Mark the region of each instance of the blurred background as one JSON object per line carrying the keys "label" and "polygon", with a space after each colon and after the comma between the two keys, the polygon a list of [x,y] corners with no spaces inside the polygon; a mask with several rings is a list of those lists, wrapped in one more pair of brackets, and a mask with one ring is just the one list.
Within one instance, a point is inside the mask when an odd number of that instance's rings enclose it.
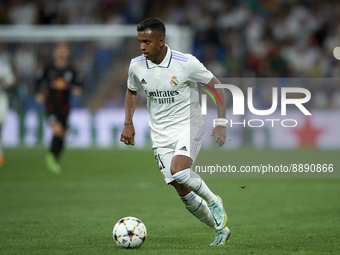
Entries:
{"label": "blurred background", "polygon": [[[136,25],[145,18],[153,16],[158,17],[164,21],[167,27],[167,42],[172,49],[195,55],[201,62],[219,78],[313,78],[318,82],[299,84],[295,86],[307,88],[313,96],[307,107],[319,116],[328,116],[325,121],[314,118],[310,121],[301,118],[300,134],[307,128],[310,132],[323,129],[313,141],[302,142],[298,132],[285,132],[296,142],[282,146],[286,148],[307,147],[340,148],[340,140],[334,137],[340,133],[335,128],[340,115],[340,86],[337,80],[340,76],[340,54],[333,50],[340,45],[340,2],[336,0],[256,0],[234,1],[212,0],[208,1],[178,0],[162,1],[148,0],[0,0],[0,54],[11,62],[16,78],[15,86],[9,90],[10,108],[2,135],[4,146],[12,147],[23,146],[37,146],[47,144],[50,138],[50,133],[44,121],[43,106],[34,102],[34,91],[37,73],[51,61],[52,48],[56,42],[65,41],[69,43],[71,50],[71,62],[84,77],[84,95],[80,98],[72,98],[73,111],[70,117],[69,146],[80,147],[106,147],[119,146],[118,140],[122,126],[124,114],[124,101],[128,66],[131,58],[140,55],[139,45],[137,39]],[[139,110],[136,115],[140,131],[139,144],[142,148],[150,143],[144,92],[139,97]],[[276,86],[263,83],[253,85],[255,102],[258,109],[268,109],[268,99],[271,103],[271,87]],[[238,142],[232,148],[246,144],[257,144],[257,138],[247,129],[237,132],[239,137]],[[261,146],[275,146],[269,135],[268,142],[261,142]],[[228,93],[228,108],[233,105]],[[246,87],[241,87],[246,94]]]}

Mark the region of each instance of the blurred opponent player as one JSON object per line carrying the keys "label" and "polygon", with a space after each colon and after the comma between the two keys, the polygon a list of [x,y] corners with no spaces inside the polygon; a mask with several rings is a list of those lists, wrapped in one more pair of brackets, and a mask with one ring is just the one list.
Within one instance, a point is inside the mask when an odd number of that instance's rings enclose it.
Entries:
{"label": "blurred opponent player", "polygon": [[7,55],[5,51],[4,45],[1,44],[0,47],[0,167],[4,165],[4,158],[1,144],[2,130],[2,126],[5,120],[5,119],[8,109],[9,102],[8,101],[7,91],[6,90],[10,88],[14,83],[15,81],[15,77],[9,60]]}
{"label": "blurred opponent player", "polygon": [[64,142],[66,133],[68,117],[70,110],[70,100],[71,92],[74,96],[78,96],[82,95],[83,79],[82,75],[75,71],[71,66],[69,62],[69,56],[70,54],[68,45],[65,43],[57,43],[53,51],[53,63],[38,73],[36,84],[36,92],[35,99],[37,103],[41,103],[45,100],[45,108],[48,122],[52,130],[53,136],[48,153],[46,157],[46,162],[49,170],[58,174],[61,172],[61,168],[59,164],[59,157],[64,146]]}
{"label": "blurred opponent player", "polygon": [[[196,82],[205,83],[213,87],[220,82],[192,55],[172,50],[165,43],[165,27],[162,21],[157,18],[148,18],[137,25],[138,39],[143,55],[132,59],[129,68],[125,106],[125,121],[120,140],[128,145],[135,145],[134,137],[135,133],[133,121],[133,115],[136,108],[138,88],[143,87],[147,97],[147,105],[150,115],[149,124],[151,132],[152,146],[156,160],[166,182],[174,187],[188,210],[197,218],[215,230],[215,241],[210,245],[222,245],[230,238],[231,232],[226,226],[227,217],[221,199],[211,191],[199,175],[192,171],[191,168],[201,147],[204,131],[203,127],[204,123],[202,118]],[[226,126],[218,126],[213,130],[218,146],[223,146],[226,136]],[[218,118],[226,118],[226,107],[224,89],[216,89],[222,100],[222,105],[218,105]]]}

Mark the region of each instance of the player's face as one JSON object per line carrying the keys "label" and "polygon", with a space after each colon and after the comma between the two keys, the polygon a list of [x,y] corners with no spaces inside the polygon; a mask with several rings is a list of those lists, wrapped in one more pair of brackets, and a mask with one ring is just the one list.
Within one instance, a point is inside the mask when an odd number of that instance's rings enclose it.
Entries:
{"label": "player's face", "polygon": [[150,60],[156,64],[160,64],[163,59],[159,59],[162,58],[159,53],[164,44],[164,36],[158,31],[151,31],[150,29],[146,29],[146,30],[138,32],[138,40],[140,43],[140,49],[142,50],[143,54],[146,59]]}
{"label": "player's face", "polygon": [[60,44],[58,44],[54,50],[54,57],[57,59],[67,59],[69,55],[69,49],[67,45],[62,43]]}

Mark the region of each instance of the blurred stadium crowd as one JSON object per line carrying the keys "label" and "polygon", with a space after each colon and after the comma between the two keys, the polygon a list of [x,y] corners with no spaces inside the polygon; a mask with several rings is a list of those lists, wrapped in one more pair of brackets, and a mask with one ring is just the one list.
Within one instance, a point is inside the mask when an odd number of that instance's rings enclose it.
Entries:
{"label": "blurred stadium crowd", "polygon": [[[146,17],[155,16],[161,18],[166,24],[187,25],[194,31],[194,40],[191,53],[204,63],[217,77],[234,77],[249,78],[253,77],[270,78],[276,77],[303,78],[328,78],[308,87],[312,94],[312,107],[319,109],[340,109],[340,85],[335,82],[324,82],[330,78],[340,78],[340,61],[333,56],[334,47],[340,46],[340,0],[258,0],[230,1],[216,0],[172,0],[166,1],[146,0],[12,0],[0,0],[0,25],[46,25],[137,24]],[[108,88],[99,93],[101,84],[100,79],[106,69],[115,68],[116,58],[130,58],[130,56],[118,56],[117,52],[124,47],[124,41],[115,42],[111,46],[101,44],[85,43],[73,43],[73,60],[76,66],[85,76],[85,95],[81,102],[75,101],[74,105],[95,109],[101,107],[123,107],[126,84],[125,79],[117,81],[113,79],[106,82]],[[18,110],[37,107],[33,100],[35,73],[48,61],[51,47],[48,43],[35,47],[27,43],[17,43],[13,45],[1,43],[0,54],[8,55],[14,67],[17,78],[17,87],[12,93],[12,107]],[[260,102],[268,97],[268,85],[258,85],[256,93]],[[93,104],[96,96],[100,99]],[[125,59],[124,63],[128,64],[129,59]]]}

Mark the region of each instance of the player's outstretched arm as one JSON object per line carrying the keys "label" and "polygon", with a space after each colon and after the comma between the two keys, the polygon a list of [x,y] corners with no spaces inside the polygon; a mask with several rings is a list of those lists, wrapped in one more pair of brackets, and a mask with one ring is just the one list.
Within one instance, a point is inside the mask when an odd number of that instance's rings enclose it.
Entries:
{"label": "player's outstretched arm", "polygon": [[127,145],[134,145],[135,143],[134,139],[135,133],[133,122],[133,115],[136,109],[138,96],[137,91],[133,91],[129,89],[127,89],[125,100],[125,116],[124,127],[121,136],[120,141],[125,143]]}
{"label": "player's outstretched arm", "polygon": [[[220,84],[220,81],[214,76],[211,80],[208,85],[213,86],[220,97],[222,102],[222,106],[221,104],[217,104],[217,108],[218,118],[226,118],[226,99],[224,89],[220,88],[215,88],[215,84]],[[221,126],[219,125],[214,128],[212,133],[211,136],[216,136],[215,142],[216,142],[219,147],[221,147],[225,142],[227,133],[226,128],[226,126]]]}

